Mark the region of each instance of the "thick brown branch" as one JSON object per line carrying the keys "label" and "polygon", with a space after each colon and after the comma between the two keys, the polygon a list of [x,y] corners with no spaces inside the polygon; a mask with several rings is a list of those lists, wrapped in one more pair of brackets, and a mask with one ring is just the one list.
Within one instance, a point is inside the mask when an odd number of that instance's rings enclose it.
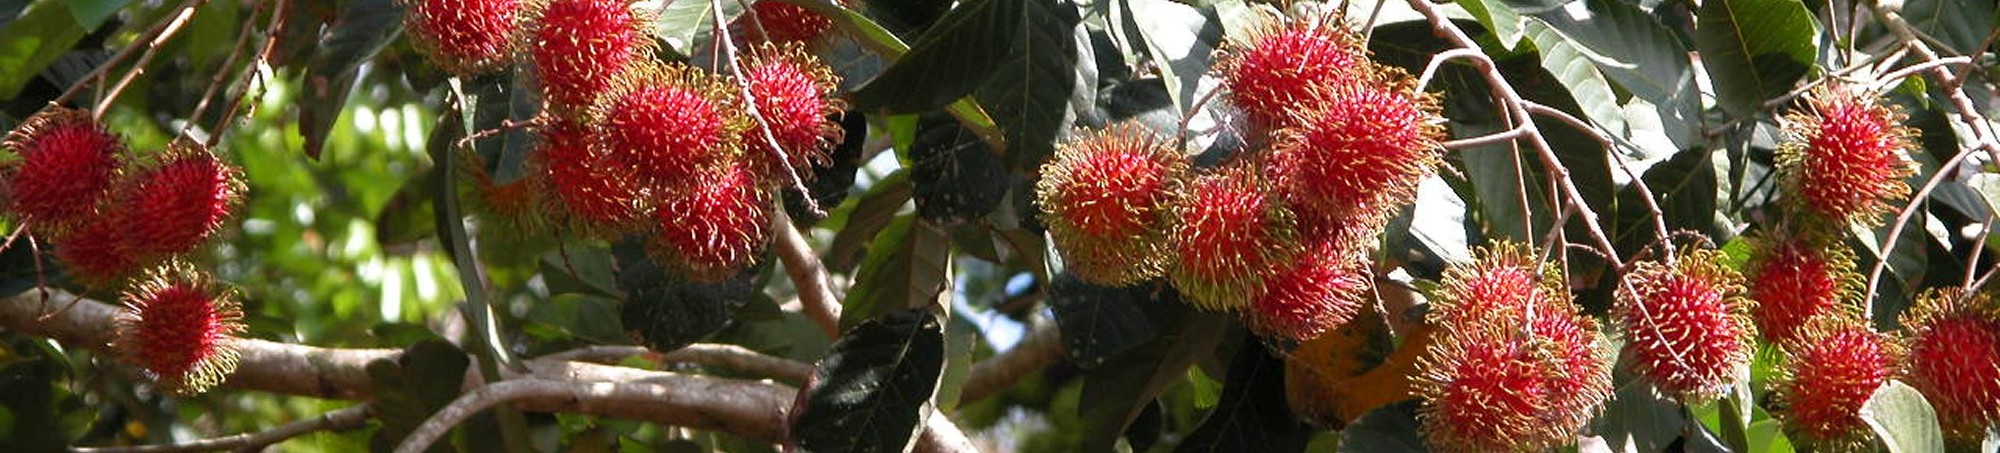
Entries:
{"label": "thick brown branch", "polygon": [[1030,373],[1038,371],[1063,359],[1065,350],[1058,330],[1052,326],[1042,326],[1034,329],[1011,349],[974,365],[960,393],[959,404],[967,404],[978,401],[1008,388]]}
{"label": "thick brown branch", "polygon": [[802,234],[793,224],[783,209],[775,209],[773,227],[776,252],[798,295],[805,314],[831,338],[839,335],[838,323],[840,306],[839,298],[833,293],[827,271]]}

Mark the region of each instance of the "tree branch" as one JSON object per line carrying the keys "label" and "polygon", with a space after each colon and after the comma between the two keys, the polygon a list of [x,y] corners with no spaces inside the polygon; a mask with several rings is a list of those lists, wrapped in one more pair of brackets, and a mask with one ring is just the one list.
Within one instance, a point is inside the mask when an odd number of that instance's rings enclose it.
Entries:
{"label": "tree branch", "polygon": [[1063,359],[1065,351],[1058,329],[1046,325],[1036,327],[1011,349],[975,364],[968,374],[960,393],[959,404],[963,405],[978,401],[1008,388],[1030,373],[1040,370]]}
{"label": "tree branch", "polygon": [[776,253],[797,293],[806,315],[831,338],[839,336],[838,320],[840,316],[839,298],[833,293],[827,271],[804,237],[783,209],[775,209],[772,224]]}
{"label": "tree branch", "polygon": [[265,447],[302,435],[319,431],[343,431],[360,427],[373,415],[371,406],[363,404],[326,413],[316,417],[294,421],[266,431],[199,440],[181,444],[91,448],[85,447],[72,448],[71,453],[142,453],[201,452],[225,450],[246,451],[259,451]]}

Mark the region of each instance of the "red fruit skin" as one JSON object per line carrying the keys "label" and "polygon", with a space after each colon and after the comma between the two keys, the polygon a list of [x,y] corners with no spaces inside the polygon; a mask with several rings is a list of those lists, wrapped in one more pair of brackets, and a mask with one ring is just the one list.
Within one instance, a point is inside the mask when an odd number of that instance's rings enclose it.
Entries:
{"label": "red fruit skin", "polygon": [[1282,206],[1252,169],[1241,166],[1231,166],[1196,176],[1182,199],[1177,203],[1173,217],[1180,220],[1171,235],[1175,263],[1168,273],[1171,281],[1188,299],[1203,309],[1224,310],[1245,306],[1263,291],[1266,278],[1300,249],[1290,212]]}
{"label": "red fruit skin", "polygon": [[771,0],[760,0],[751,5],[755,19],[748,23],[748,38],[754,40],[765,40],[776,43],[802,43],[816,41],[835,26],[831,20],[802,6]]}
{"label": "red fruit skin", "polygon": [[1122,123],[1059,146],[1053,158],[1042,166],[1036,188],[1036,200],[1043,213],[1042,218],[1069,271],[1088,283],[1111,286],[1129,285],[1162,275],[1167,265],[1168,235],[1172,228],[1174,204],[1182,194],[1189,165],[1183,155],[1136,123]]}
{"label": "red fruit skin", "polygon": [[1867,224],[1879,223],[1882,215],[1891,209],[1890,203],[1905,198],[1910,191],[1905,179],[1915,174],[1916,165],[1905,152],[1910,146],[1910,132],[1900,126],[1903,115],[1891,106],[1885,105],[1854,88],[1830,85],[1814,91],[1805,98],[1805,109],[1787,115],[1785,129],[1791,140],[1779,149],[1778,170],[1786,195],[1794,198],[1804,211],[1836,227],[1857,221]]}
{"label": "red fruit skin", "polygon": [[1952,289],[1932,292],[1921,297],[1914,307],[1903,314],[1904,338],[1908,354],[1905,370],[1910,384],[1924,394],[1934,407],[1950,441],[1977,445],[1986,431],[2000,426],[2000,305],[1987,293],[1968,294]]}
{"label": "red fruit skin", "polygon": [[532,22],[540,24],[533,34],[531,52],[536,74],[543,85],[544,99],[553,110],[564,111],[580,110],[590,105],[613,84],[615,78],[643,56],[650,53],[651,41],[645,34],[646,17],[637,14],[626,0],[549,0]]}
{"label": "red fruit skin", "polygon": [[582,125],[566,121],[559,121],[541,130],[542,143],[538,151],[540,166],[552,192],[550,209],[571,228],[591,237],[613,238],[634,230],[644,213],[646,196],[636,182],[636,172],[629,166],[608,157],[589,145],[595,140]]}
{"label": "red fruit skin", "polygon": [[131,243],[130,250],[143,256],[176,255],[192,251],[221,227],[246,190],[240,170],[222,161],[198,144],[177,141],[160,164],[141,171],[123,203],[123,208],[127,213],[127,238]]}
{"label": "red fruit skin", "polygon": [[672,267],[696,281],[717,281],[725,279],[754,264],[758,254],[769,242],[771,200],[748,169],[740,165],[731,165],[717,175],[704,179],[689,191],[669,194],[662,199],[656,217],[659,226],[650,247]]}
{"label": "red fruit skin", "polygon": [[596,134],[603,138],[594,145],[604,148],[603,153],[616,161],[635,167],[641,183],[650,186],[679,187],[695,183],[708,168],[735,160],[740,154],[740,146],[736,140],[743,129],[743,118],[726,96],[728,92],[719,82],[695,69],[677,64],[636,69],[623,78],[596,107]]}
{"label": "red fruit skin", "polygon": [[1563,293],[1559,275],[1550,272],[1527,247],[1512,243],[1499,243],[1476,251],[1472,264],[1447,268],[1438,295],[1439,309],[1431,310],[1427,316],[1428,323],[1446,329],[1457,329],[1514,313],[1551,305],[1551,299]]}
{"label": "red fruit skin", "polygon": [[1352,85],[1368,68],[1367,59],[1358,39],[1333,17],[1299,21],[1259,32],[1248,45],[1234,46],[1219,64],[1228,101],[1242,112],[1255,136],[1295,124],[1291,112],[1316,96],[1316,91],[1338,86]]}
{"label": "red fruit skin", "polygon": [[1816,451],[1868,451],[1871,433],[1858,413],[1865,403],[1895,372],[1898,350],[1888,338],[1870,331],[1857,315],[1834,313],[1812,320],[1794,339],[1782,345],[1784,355],[1780,366],[1781,374],[1773,383],[1780,416],[1795,442],[1813,445]]}
{"label": "red fruit skin", "polygon": [[1824,241],[1809,241],[1795,236],[1756,240],[1753,255],[1746,269],[1748,296],[1757,303],[1751,313],[1759,333],[1771,344],[1782,344],[1795,338],[1799,329],[1815,317],[1841,309],[1838,302],[1860,292],[1858,276],[1853,275],[1853,257],[1837,244]]}
{"label": "red fruit skin", "polygon": [[1363,304],[1373,302],[1371,291],[1372,277],[1369,271],[1365,245],[1360,243],[1360,239],[1372,239],[1372,235],[1359,238],[1325,238],[1305,250],[1266,280],[1265,291],[1253,300],[1246,314],[1248,327],[1264,336],[1299,341],[1309,340],[1353,319]]}
{"label": "red fruit skin", "polygon": [[428,52],[432,61],[453,74],[463,77],[484,73],[504,65],[512,58],[513,44],[520,30],[519,12],[523,5],[517,0],[402,0],[406,4],[405,17],[406,29],[418,46]]}
{"label": "red fruit skin", "polygon": [[142,260],[138,253],[131,250],[121,215],[114,212],[102,221],[86,224],[70,234],[56,240],[54,255],[69,279],[89,287],[108,289],[119,287],[124,279],[139,270]]}
{"label": "red fruit skin", "polygon": [[1412,95],[1408,87],[1385,88],[1358,84],[1350,86],[1328,88],[1323,96],[1296,111],[1295,125],[1278,132],[1278,142],[1269,153],[1268,167],[1303,222],[1328,223],[1354,220],[1380,222],[1413,199],[1419,181],[1432,174],[1442,158],[1442,128],[1431,120],[1438,118],[1436,102],[1427,97]]}
{"label": "red fruit skin", "polygon": [[191,395],[200,393],[224,380],[236,368],[238,352],[234,344],[235,336],[242,333],[241,312],[228,290],[221,288],[185,264],[174,263],[153,270],[122,297],[127,308],[118,319],[116,345],[129,361],[144,367],[164,391],[178,395]]}
{"label": "red fruit skin", "polygon": [[[830,152],[844,137],[844,130],[827,118],[843,112],[843,105],[834,97],[839,79],[816,58],[793,46],[756,46],[747,55],[748,62],[743,66],[744,76],[759,113],[770,130],[768,140],[759,126],[745,128],[741,140],[745,147],[745,156],[755,164],[753,168],[767,180],[789,184],[790,180],[784,165],[778,164],[775,156],[783,154],[791,170],[802,180],[813,179],[812,167],[831,165]],[[770,145],[773,138],[779,146],[775,151]],[[757,5],[778,4],[782,3],[762,2]]]}
{"label": "red fruit skin", "polygon": [[1719,251],[1697,250],[1684,253],[1673,266],[1651,261],[1641,263],[1626,277],[1633,290],[1620,290],[1614,310],[1626,335],[1625,352],[1635,357],[1639,373],[1650,379],[1661,393],[1686,401],[1704,401],[1719,395],[1735,383],[1737,368],[1747,363],[1750,357],[1754,328],[1748,314],[1753,302],[1742,296],[1741,277],[1720,263],[1723,258]]}
{"label": "red fruit skin", "polygon": [[98,221],[98,212],[109,199],[122,166],[119,157],[124,151],[124,144],[85,112],[56,108],[39,113],[25,121],[0,144],[20,156],[21,160],[7,172],[8,212],[40,235],[50,238],[59,238],[86,224]]}

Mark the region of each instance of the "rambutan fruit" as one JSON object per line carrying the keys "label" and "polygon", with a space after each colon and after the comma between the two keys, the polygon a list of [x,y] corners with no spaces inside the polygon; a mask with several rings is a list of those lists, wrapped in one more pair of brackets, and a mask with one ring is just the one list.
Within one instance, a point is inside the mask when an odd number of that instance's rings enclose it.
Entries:
{"label": "rambutan fruit", "polygon": [[544,153],[530,152],[520,164],[526,174],[509,183],[498,183],[475,154],[466,152],[458,160],[458,170],[471,182],[469,191],[462,193],[461,198],[467,201],[467,210],[479,215],[491,225],[499,226],[518,234],[530,234],[542,231],[546,226],[547,215],[546,209],[552,201],[548,199],[551,194]]}
{"label": "rambutan fruit", "polygon": [[21,158],[7,174],[8,213],[43,237],[58,238],[81,226],[100,221],[98,214],[110,198],[122,166],[119,157],[125,150],[122,141],[84,111],[52,108],[30,117],[0,141],[0,146],[13,151]]}
{"label": "rambutan fruit", "polygon": [[1434,172],[1442,157],[1442,128],[1435,121],[1439,108],[1433,99],[1414,93],[1407,83],[1386,87],[1361,84],[1327,88],[1323,97],[1297,109],[1295,126],[1278,131],[1279,140],[1268,155],[1269,170],[1300,217],[1319,223],[1350,219],[1376,219],[1393,215],[1393,209],[1411,201],[1420,180]]}
{"label": "rambutan fruit", "polygon": [[1723,264],[1723,254],[1712,250],[1687,250],[1671,264],[1649,261],[1639,263],[1626,277],[1629,287],[1618,290],[1614,311],[1626,337],[1625,352],[1634,357],[1639,372],[1650,380],[1661,393],[1686,401],[1705,401],[1727,391],[1739,377],[1738,368],[1748,364],[1753,346],[1754,325],[1748,314],[1754,302],[1745,297],[1740,275]]}
{"label": "rambutan fruit", "polygon": [[1525,247],[1507,242],[1475,251],[1474,263],[1448,268],[1427,316],[1441,338],[1419,358],[1415,387],[1424,404],[1419,413],[1426,441],[1434,448],[1444,451],[1536,451],[1570,443],[1597,412],[1611,392],[1611,361],[1595,347],[1600,335],[1596,322],[1580,313],[1554,275]]}
{"label": "rambutan fruit", "polygon": [[1301,341],[1310,340],[1332,328],[1350,321],[1361,309],[1362,305],[1373,301],[1371,289],[1372,277],[1365,240],[1372,239],[1373,229],[1355,228],[1359,230],[1341,236],[1318,238],[1267,278],[1264,291],[1254,299],[1244,314],[1252,330],[1269,337]]}
{"label": "rambutan fruit", "polygon": [[1778,416],[1784,423],[1794,442],[1811,445],[1814,451],[1838,452],[1847,451],[1868,451],[1871,445],[1869,429],[1860,417],[1860,410],[1875,391],[1893,376],[1899,353],[1895,343],[1870,329],[1859,317],[1851,313],[1829,313],[1801,326],[1795,336],[1781,344],[1782,357],[1778,376],[1772,383]]}
{"label": "rambutan fruit", "polygon": [[802,6],[773,0],[759,0],[751,5],[752,15],[737,20],[748,23],[746,36],[752,40],[763,40],[775,43],[801,43],[815,41],[832,29],[834,25],[831,19],[825,17]]}
{"label": "rambutan fruit", "polygon": [[2000,427],[2000,304],[1989,294],[1948,289],[1930,291],[1920,297],[1912,308],[1902,314],[1905,344],[1908,353],[1905,371],[1910,384],[1926,396],[1935,409],[1949,441],[1976,444],[1986,431]]}
{"label": "rambutan fruit", "polygon": [[405,28],[419,48],[427,52],[433,62],[450,73],[463,77],[483,73],[503,66],[511,60],[514,44],[521,30],[520,11],[523,7],[521,0],[401,0],[405,5]]}
{"label": "rambutan fruit", "polygon": [[127,224],[126,236],[131,250],[144,256],[174,255],[192,251],[219,229],[247,190],[240,170],[221,160],[202,145],[190,140],[177,140],[170,145],[157,164],[140,169],[121,205]]}
{"label": "rambutan fruit", "polygon": [[1168,270],[1170,280],[1188,300],[1205,309],[1224,310],[1242,307],[1262,293],[1267,278],[1300,249],[1293,227],[1293,217],[1271,193],[1266,184],[1251,166],[1231,165],[1197,175],[1189,184],[1184,195],[1174,206],[1172,217],[1178,220],[1171,233],[1173,263]]}
{"label": "rambutan fruit", "polygon": [[1884,104],[1861,89],[1834,84],[1816,89],[1804,97],[1804,109],[1785,115],[1784,129],[1789,139],[1778,151],[1777,170],[1784,193],[1807,212],[1841,229],[1850,222],[1880,223],[1880,216],[1891,209],[1890,203],[1905,198],[1910,190],[1905,180],[1916,173],[1916,165],[1906,152],[1911,147],[1910,132],[1900,125],[1903,115],[1893,106]]}
{"label": "rambutan fruit", "polygon": [[698,69],[679,64],[661,65],[647,64],[635,67],[617,80],[593,110],[601,122],[596,124],[595,134],[603,139],[596,142],[607,156],[636,168],[642,184],[657,186],[677,186],[691,184],[712,167],[736,160],[741,150],[738,140],[747,122],[722,81]]}
{"label": "rambutan fruit", "polygon": [[140,269],[142,261],[141,255],[131,249],[121,211],[109,211],[101,221],[84,224],[69,234],[56,240],[54,254],[56,261],[62,265],[66,276],[71,280],[89,287],[108,289],[120,287],[124,279]]}
{"label": "rambutan fruit", "polygon": [[236,368],[238,356],[235,337],[244,331],[241,309],[233,299],[232,292],[186,264],[175,262],[151,270],[123,296],[125,310],[117,319],[115,346],[127,362],[142,366],[164,392],[177,395],[198,394],[226,379]]}
{"label": "rambutan fruit", "polygon": [[1168,234],[1173,225],[1174,202],[1178,199],[1188,167],[1185,156],[1136,123],[1123,123],[1060,145],[1053,157],[1041,167],[1041,178],[1036,185],[1036,201],[1043,212],[1042,220],[1069,270],[1088,283],[1111,286],[1129,285],[1161,275],[1167,266]]}
{"label": "rambutan fruit", "polygon": [[548,0],[528,21],[539,25],[533,32],[530,48],[535,74],[542,84],[545,102],[558,111],[572,112],[589,106],[614,83],[614,79],[652,52],[653,41],[646,33],[650,17],[631,7],[629,0]]}
{"label": "rambutan fruit", "polygon": [[537,152],[541,170],[551,191],[551,210],[570,227],[592,237],[611,238],[636,229],[636,225],[643,216],[648,198],[636,181],[636,170],[625,163],[612,159],[590,144],[596,140],[584,126],[567,120],[558,120],[540,129],[541,143]]}
{"label": "rambutan fruit", "polygon": [[1255,135],[1296,124],[1291,112],[1304,107],[1317,91],[1354,84],[1371,66],[1359,39],[1335,15],[1294,21],[1264,28],[1253,33],[1248,43],[1232,42],[1225,46],[1227,52],[1217,64],[1228,101],[1242,113]]}
{"label": "rambutan fruit", "polygon": [[[834,97],[838,86],[838,77],[816,58],[795,45],[763,45],[754,47],[745,54],[744,77],[763,123],[769,126],[769,140],[760,126],[754,124],[744,129],[741,141],[745,146],[745,155],[754,165],[755,171],[771,180],[788,180],[791,176],[783,174],[786,166],[776,163],[776,156],[785,156],[790,168],[803,181],[814,177],[813,167],[831,165],[831,149],[844,139],[845,130],[828,118],[844,111],[844,104]],[[775,139],[779,149],[771,149],[771,139]],[[766,1],[757,4],[791,5]]]}
{"label": "rambutan fruit", "polygon": [[656,212],[658,230],[653,234],[650,249],[673,269],[679,270],[695,281],[718,281],[754,264],[758,253],[770,240],[772,199],[747,168],[741,162],[726,167],[718,174],[700,180],[688,190],[664,195]]}
{"label": "rambutan fruit", "polygon": [[1752,239],[1753,251],[1745,272],[1749,297],[1757,303],[1752,313],[1758,332],[1771,344],[1781,344],[1793,338],[1801,326],[1814,317],[1838,310],[1840,302],[1861,293],[1859,276],[1853,273],[1853,256],[1836,242],[1810,239],[1800,236],[1782,234],[1776,237]]}

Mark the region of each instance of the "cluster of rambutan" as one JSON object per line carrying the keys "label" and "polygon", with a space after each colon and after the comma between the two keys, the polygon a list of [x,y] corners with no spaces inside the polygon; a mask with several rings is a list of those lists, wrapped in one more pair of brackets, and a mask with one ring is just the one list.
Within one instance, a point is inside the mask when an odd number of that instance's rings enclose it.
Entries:
{"label": "cluster of rambutan", "polygon": [[105,289],[118,288],[144,269],[144,279],[132,284],[124,299],[127,305],[117,329],[116,344],[129,362],[143,366],[166,391],[176,394],[200,393],[234,370],[235,355],[230,338],[241,330],[235,306],[220,290],[180,258],[196,250],[218,231],[246,190],[239,171],[192,140],[177,140],[160,153],[139,157],[127,152],[124,142],[86,112],[57,107],[40,112],[9,133],[0,146],[17,156],[0,169],[4,178],[6,215],[33,236],[53,243],[55,257],[72,281]]}
{"label": "cluster of rambutan", "polygon": [[1249,136],[1260,137],[1250,150],[1212,168],[1191,169],[1184,152],[1135,124],[1119,124],[1064,144],[1042,169],[1036,197],[1051,237],[1071,272],[1093,284],[1124,286],[1164,276],[1192,302],[1205,309],[1241,310],[1248,326],[1266,336],[1291,341],[1308,340],[1352,318],[1367,298],[1373,280],[1369,257],[1388,218],[1412,199],[1417,182],[1431,173],[1442,157],[1436,101],[1416,90],[1409,74],[1372,62],[1352,32],[1336,16],[1292,20],[1268,28],[1230,50],[1219,70],[1228,101],[1243,115]]}
{"label": "cluster of rambutan", "polygon": [[[644,237],[651,253],[680,273],[704,281],[724,278],[752,265],[769,239],[776,192],[793,178],[811,178],[813,165],[826,165],[831,148],[843,138],[839,127],[827,119],[844,109],[836,95],[837,77],[799,44],[767,42],[750,46],[740,57],[741,80],[733,80],[687,64],[662,62],[655,57],[649,14],[625,0],[550,0],[526,3],[470,0],[412,0],[407,16],[412,34],[442,67],[464,76],[514,63],[524,64],[539,86],[544,109],[535,122],[540,144],[527,158],[528,177],[499,186],[473,164],[478,205],[521,229],[532,230],[548,224],[593,238]],[[822,18],[795,6],[760,0],[753,8],[775,42],[781,28]],[[459,44],[468,32],[491,38],[478,45]],[[788,37],[805,32],[785,28]]]}

